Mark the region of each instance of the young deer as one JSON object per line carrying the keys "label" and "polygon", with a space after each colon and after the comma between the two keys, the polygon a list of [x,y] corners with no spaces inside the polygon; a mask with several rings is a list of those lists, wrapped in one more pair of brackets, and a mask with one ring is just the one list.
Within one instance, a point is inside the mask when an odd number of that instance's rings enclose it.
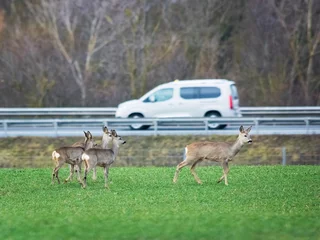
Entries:
{"label": "young deer", "polygon": [[225,185],[228,185],[227,177],[229,170],[228,164],[240,150],[245,143],[253,143],[249,135],[252,125],[246,130],[244,130],[243,125],[239,127],[240,132],[237,139],[233,145],[229,144],[225,142],[195,142],[190,144],[186,146],[185,151],[186,155],[185,159],[181,163],[177,165],[174,177],[173,182],[176,183],[180,171],[185,165],[192,164],[191,168],[191,172],[197,182],[200,184],[202,183],[195,171],[196,164],[204,160],[219,162],[221,162],[223,167],[223,173],[222,177],[218,181],[219,184],[224,178],[225,182]]}
{"label": "young deer", "polygon": [[[96,148],[100,148],[99,147],[107,149],[111,149],[110,143],[112,143],[112,137],[111,133],[106,126],[102,127],[103,133],[103,134],[101,146],[99,146],[96,144],[92,147]],[[77,142],[72,145],[72,147],[83,147],[84,149],[85,141],[83,142]],[[95,166],[93,169],[93,174],[92,179],[95,181],[97,178],[97,171]],[[72,166],[71,164],[70,167],[70,175],[72,170],[73,172]],[[75,167],[76,167],[75,171],[77,172],[79,169],[78,170],[76,165]]]}
{"label": "young deer", "polygon": [[[77,165],[69,165],[69,173],[70,171],[69,177],[64,181],[66,182],[70,180],[71,182],[74,172],[74,170],[77,174],[79,170]],[[85,138],[83,142],[79,141],[74,143],[74,144],[71,145],[71,147],[78,147],[85,148],[85,143],[87,138],[87,134],[91,133],[88,130],[86,134],[84,131],[85,135]],[[96,145],[97,144],[93,145],[96,146]]]}
{"label": "young deer", "polygon": [[63,165],[65,163],[67,163],[71,165],[70,175],[69,176],[64,182],[68,182],[72,177],[74,171],[74,167],[75,165],[78,167],[79,171],[77,171],[78,179],[81,183],[80,171],[81,173],[81,165],[82,161],[81,156],[84,151],[93,147],[94,145],[94,141],[90,132],[88,131],[89,132],[84,132],[86,140],[85,139],[84,147],[62,147],[52,152],[52,159],[55,163],[56,166],[53,171],[52,176],[52,183],[54,183],[54,179],[55,177],[60,185],[60,180],[58,176],[59,170]]}
{"label": "young deer", "polygon": [[109,168],[111,165],[115,160],[118,154],[120,145],[127,143],[120,137],[122,136],[118,136],[115,130],[112,130],[112,149],[106,149],[106,142],[104,138],[102,144],[103,148],[99,149],[97,148],[93,148],[85,151],[82,155],[82,160],[84,161],[85,165],[85,173],[84,178],[82,183],[82,187],[85,188],[86,186],[87,175],[91,169],[97,166],[103,167],[104,169],[105,183],[105,187],[108,188],[108,176]]}

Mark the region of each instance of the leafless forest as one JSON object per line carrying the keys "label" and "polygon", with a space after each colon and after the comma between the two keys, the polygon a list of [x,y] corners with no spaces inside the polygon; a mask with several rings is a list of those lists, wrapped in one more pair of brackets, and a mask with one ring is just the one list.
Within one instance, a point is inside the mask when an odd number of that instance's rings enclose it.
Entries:
{"label": "leafless forest", "polygon": [[0,107],[113,107],[125,100],[139,97],[150,89],[159,84],[177,79],[224,78],[231,79],[237,82],[242,106],[305,106],[320,105],[320,1],[312,0],[142,0],[0,0]]}

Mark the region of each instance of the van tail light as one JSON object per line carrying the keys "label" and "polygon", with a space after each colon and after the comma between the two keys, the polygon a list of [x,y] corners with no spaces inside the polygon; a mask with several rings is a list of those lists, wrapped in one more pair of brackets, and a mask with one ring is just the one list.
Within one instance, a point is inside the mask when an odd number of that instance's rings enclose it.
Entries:
{"label": "van tail light", "polygon": [[230,109],[233,109],[233,99],[231,95],[229,97],[229,105]]}

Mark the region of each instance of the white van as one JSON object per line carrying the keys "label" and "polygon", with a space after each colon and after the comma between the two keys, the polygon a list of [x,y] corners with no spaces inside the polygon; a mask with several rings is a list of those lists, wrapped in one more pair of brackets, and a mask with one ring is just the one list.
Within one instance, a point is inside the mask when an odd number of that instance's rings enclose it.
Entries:
{"label": "white van", "polygon": [[[137,100],[132,100],[121,103],[118,107],[116,113],[116,117],[125,118],[163,118],[186,117],[242,117],[239,108],[239,99],[236,86],[234,81],[219,79],[200,79],[198,80],[177,80],[168,83],[162,84],[151,90]],[[136,124],[131,126],[132,129],[146,129],[150,126],[144,126]],[[226,125],[219,125],[215,124],[208,126],[213,129],[224,128]]]}

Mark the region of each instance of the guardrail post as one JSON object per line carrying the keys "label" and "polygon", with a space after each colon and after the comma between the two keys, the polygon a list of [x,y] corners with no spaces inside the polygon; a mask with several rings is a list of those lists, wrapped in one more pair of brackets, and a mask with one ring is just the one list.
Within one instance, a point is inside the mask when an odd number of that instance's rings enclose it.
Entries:
{"label": "guardrail post", "polygon": [[54,120],[53,125],[56,138],[57,136],[58,138],[58,125],[57,120]]}
{"label": "guardrail post", "polygon": [[256,134],[259,135],[259,120],[257,119],[254,120],[256,130]]}
{"label": "guardrail post", "polygon": [[308,117],[306,120],[305,118],[306,128],[306,134],[310,133],[309,132],[310,119]]}
{"label": "guardrail post", "polygon": [[157,136],[158,134],[158,121],[156,120],[153,121],[154,127],[154,136]]}
{"label": "guardrail post", "polygon": [[282,147],[282,165],[285,166],[286,164],[286,148],[284,147]]}
{"label": "guardrail post", "polygon": [[209,134],[208,129],[209,131],[208,123],[208,119],[205,119],[205,127],[206,135],[208,135]]}
{"label": "guardrail post", "polygon": [[8,131],[7,133],[8,127],[7,121],[4,121],[3,124],[4,129],[5,137],[8,137]]}

